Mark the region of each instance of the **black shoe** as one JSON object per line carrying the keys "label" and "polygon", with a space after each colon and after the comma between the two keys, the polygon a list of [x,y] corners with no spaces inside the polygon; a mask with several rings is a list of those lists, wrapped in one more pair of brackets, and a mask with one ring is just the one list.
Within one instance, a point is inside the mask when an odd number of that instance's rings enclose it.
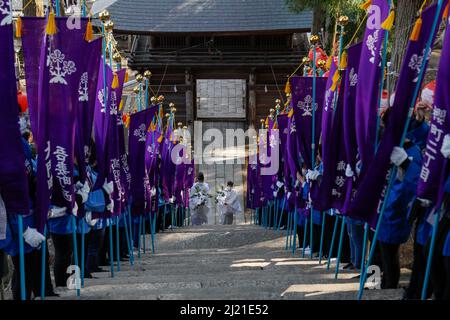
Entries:
{"label": "black shoe", "polygon": [[355,268],[352,263],[350,263],[346,264],[343,268],[344,270],[347,269],[351,270]]}

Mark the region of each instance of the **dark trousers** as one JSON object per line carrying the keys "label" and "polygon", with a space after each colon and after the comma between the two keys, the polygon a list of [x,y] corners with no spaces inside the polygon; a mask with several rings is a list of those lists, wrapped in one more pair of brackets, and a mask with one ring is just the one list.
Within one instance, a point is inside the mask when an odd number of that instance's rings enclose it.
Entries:
{"label": "dark trousers", "polygon": [[[413,265],[409,285],[406,292],[405,298],[407,299],[416,300],[421,299],[423,284],[426,268],[427,260],[427,256],[426,247],[421,245],[417,241],[417,225],[416,225],[414,237],[413,258]],[[432,292],[433,292],[431,283],[429,283],[427,290],[427,298],[431,297]]]}
{"label": "dark trousers", "polygon": [[69,276],[66,272],[67,272],[67,268],[71,265],[72,261],[73,247],[73,241],[72,234],[66,234],[64,235],[51,233],[51,235],[55,249],[55,256],[54,269],[55,283],[56,287],[66,287],[66,282]]}
{"label": "dark trousers", "polygon": [[397,289],[398,287],[400,276],[400,261],[399,254],[400,244],[394,244],[384,243],[380,242],[381,250],[381,257],[383,268],[383,274],[381,286],[382,289]]}
{"label": "dark trousers", "polygon": [[440,251],[437,252],[435,251],[433,258],[431,269],[430,278],[433,289],[435,300],[450,300],[450,257],[444,257]]}
{"label": "dark trousers", "polygon": [[88,234],[89,238],[88,245],[87,268],[91,271],[97,270],[100,265],[100,250],[103,246],[104,239],[105,233],[106,228],[102,228],[104,229],[93,230]]}

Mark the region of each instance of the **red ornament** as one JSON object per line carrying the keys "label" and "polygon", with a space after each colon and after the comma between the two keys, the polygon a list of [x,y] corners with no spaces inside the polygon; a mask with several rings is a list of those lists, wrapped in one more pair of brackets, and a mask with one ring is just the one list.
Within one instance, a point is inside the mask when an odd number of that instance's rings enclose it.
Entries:
{"label": "red ornament", "polygon": [[[327,55],[322,48],[318,47],[316,47],[316,61],[315,59],[317,68],[318,66],[318,61],[321,60],[327,61],[328,60],[328,56]],[[314,60],[314,55],[312,49],[311,49],[308,56],[311,62]]]}
{"label": "red ornament", "polygon": [[18,98],[18,102],[20,109],[22,113],[26,112],[28,108],[28,102],[27,97],[26,95],[21,92],[23,91],[18,91],[17,98]]}

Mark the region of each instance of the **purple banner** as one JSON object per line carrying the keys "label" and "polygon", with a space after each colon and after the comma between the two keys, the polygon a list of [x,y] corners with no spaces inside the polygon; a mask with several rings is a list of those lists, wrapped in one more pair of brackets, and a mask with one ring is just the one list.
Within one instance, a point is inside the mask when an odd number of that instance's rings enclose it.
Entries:
{"label": "purple banner", "polygon": [[145,165],[146,142],[149,126],[158,110],[158,107],[150,107],[150,108],[133,114],[130,116],[129,139],[129,162],[131,177],[130,198],[131,196],[131,213],[134,215],[142,215],[146,212],[146,196],[150,190],[149,181]]}
{"label": "purple banner", "polygon": [[[321,127],[322,113],[324,102],[327,78],[320,77],[316,78],[316,100],[313,106],[313,77],[292,77],[290,80],[292,91],[292,100],[291,104],[294,110],[295,126],[299,141],[300,154],[308,169],[311,169],[312,163],[312,121],[313,107],[315,111],[315,156],[317,155],[317,148],[320,137]],[[298,159],[298,153],[296,156]]]}
{"label": "purple banner", "polygon": [[450,29],[447,28],[443,45],[437,77],[436,84],[431,122],[431,128],[429,133],[417,191],[417,196],[421,198],[430,200],[435,203],[439,200],[438,197],[440,189],[443,188],[442,179],[448,177],[448,173],[446,169],[446,160],[440,152],[444,136],[450,133],[450,39]]}
{"label": "purple banner", "polygon": [[13,41],[12,13],[8,1],[0,5],[0,80],[0,94],[2,101],[0,104],[0,134],[2,141],[0,144],[0,195],[4,202],[7,212],[28,215],[30,207],[28,184],[26,173],[24,149],[21,140],[20,131],[18,123],[19,119],[19,108],[17,98],[16,78],[14,64],[15,59]]}
{"label": "purple banner", "polygon": [[67,24],[67,18],[56,18],[57,32],[54,36],[46,36],[41,50],[34,54],[40,54],[40,67],[38,97],[38,138],[37,142],[38,152],[37,185],[37,203],[36,207],[38,223],[38,229],[42,231],[46,220],[50,203],[59,207],[67,207],[67,212],[72,213],[74,201],[74,185],[73,178],[74,156],[75,130],[76,116],[78,105],[78,98],[79,80],[87,62],[86,58],[82,49],[86,44],[83,33],[86,29],[87,20],[83,18],[81,29],[68,29]]}
{"label": "purple banner", "polygon": [[169,117],[167,128],[163,139],[161,153],[161,164],[160,169],[161,175],[161,181],[164,201],[168,202],[173,195],[174,175],[175,169],[175,165],[171,158],[171,153],[174,145],[173,142],[173,119]]}
{"label": "purple banner", "polygon": [[[407,119],[410,106],[416,103],[412,101],[415,88],[422,85],[418,81],[420,70],[423,63],[428,63],[429,57],[424,59],[423,55],[428,41],[431,36],[435,39],[436,33],[431,35],[431,31],[436,12],[436,5],[432,5],[422,12],[423,23],[418,41],[409,41],[397,85],[395,99],[389,117],[388,122],[376,155],[369,167],[367,173],[360,182],[355,198],[350,207],[350,216],[366,221],[373,227],[376,225],[378,214],[384,199],[384,195],[391,170],[390,156],[394,147],[400,144],[405,124]],[[364,81],[360,77],[359,82]]]}
{"label": "purple banner", "polygon": [[38,90],[40,54],[42,47],[42,43],[46,37],[44,36],[46,25],[46,20],[42,18],[30,17],[22,17],[22,46],[24,62],[25,75],[27,95],[31,128],[36,142],[38,139]]}
{"label": "purple banner", "polygon": [[110,121],[109,119],[107,154],[107,160],[109,164],[108,181],[113,181],[114,185],[114,190],[111,195],[114,202],[114,206],[113,215],[120,215],[122,212],[125,199],[124,188],[122,184],[121,174],[119,132],[119,126],[122,125],[122,117],[119,112],[119,107],[122,96],[123,87],[126,69],[121,70],[116,72],[119,82],[118,88],[113,89],[111,88],[107,113],[109,108]]}
{"label": "purple banner", "polygon": [[355,114],[356,102],[356,90],[357,86],[361,52],[363,43],[359,43],[347,49],[348,59],[347,69],[348,75],[345,82],[345,89],[343,94],[344,98],[343,117],[343,131],[344,135],[346,159],[352,170],[355,175],[354,177],[346,177],[345,203],[341,211],[345,214],[348,210],[348,206],[352,200],[355,193],[357,185],[356,172],[356,167],[358,154],[357,149]]}
{"label": "purple banner", "polygon": [[91,141],[95,104],[97,83],[94,79],[98,79],[99,65],[101,55],[102,39],[97,39],[90,43],[86,43],[82,49],[87,61],[84,70],[80,69],[81,75],[79,80],[78,93],[78,98],[76,130],[76,137],[75,142],[76,146],[75,153],[78,163],[79,178],[82,184],[86,181],[86,167],[89,163]]}
{"label": "purple banner", "polygon": [[377,115],[381,76],[382,75],[381,64],[383,45],[386,31],[381,28],[381,23],[389,16],[390,7],[387,0],[373,0],[368,12],[368,16],[359,65],[359,70],[358,77],[360,82],[365,84],[356,88],[356,107],[355,111],[356,129],[356,135],[359,153],[362,165],[361,178],[364,176],[375,154],[375,145],[377,129]]}

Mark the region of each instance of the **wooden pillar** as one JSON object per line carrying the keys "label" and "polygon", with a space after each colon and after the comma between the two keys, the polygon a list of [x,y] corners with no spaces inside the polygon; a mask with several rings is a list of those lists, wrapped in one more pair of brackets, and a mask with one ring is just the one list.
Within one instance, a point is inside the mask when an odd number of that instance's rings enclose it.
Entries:
{"label": "wooden pillar", "polygon": [[255,70],[253,69],[249,75],[249,97],[248,118],[248,122],[249,126],[253,126],[255,127],[257,126],[256,121],[256,87],[255,89],[256,83],[256,79]]}
{"label": "wooden pillar", "polygon": [[194,90],[193,76],[188,68],[185,71],[185,79],[186,91],[185,95],[186,101],[186,125],[191,133],[191,138],[193,137],[193,133],[194,111],[194,97],[193,88]]}

